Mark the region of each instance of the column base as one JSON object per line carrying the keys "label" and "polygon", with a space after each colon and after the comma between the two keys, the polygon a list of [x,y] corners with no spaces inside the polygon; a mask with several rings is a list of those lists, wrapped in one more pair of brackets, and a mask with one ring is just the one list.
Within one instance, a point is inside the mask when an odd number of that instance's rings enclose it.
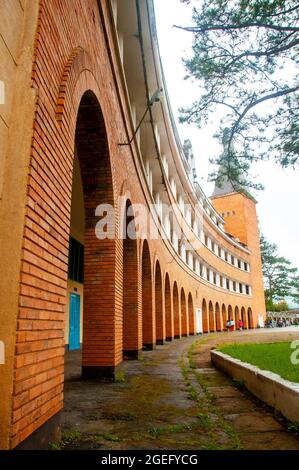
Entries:
{"label": "column base", "polygon": [[147,351],[151,351],[155,349],[156,349],[156,345],[154,344],[144,344],[143,346],[143,350]]}
{"label": "column base", "polygon": [[126,360],[137,360],[141,358],[142,350],[124,350],[123,353],[123,359]]}
{"label": "column base", "polygon": [[85,380],[99,380],[103,381],[112,382],[115,380],[115,376],[117,372],[119,369],[119,365],[115,366],[82,366],[82,379]]}
{"label": "column base", "polygon": [[61,412],[58,412],[45,423],[35,431],[16,447],[15,446],[14,450],[49,450],[49,444],[56,441],[60,440],[61,436]]}
{"label": "column base", "polygon": [[165,343],[166,342],[162,339],[157,339],[156,341],[156,345],[164,345]]}
{"label": "column base", "polygon": [[177,339],[181,339],[181,335],[175,335],[174,338]]}
{"label": "column base", "polygon": [[188,335],[189,334],[186,333],[182,334],[182,337],[187,337]]}
{"label": "column base", "polygon": [[173,341],[174,338],[172,337],[166,337],[166,342],[170,342]]}

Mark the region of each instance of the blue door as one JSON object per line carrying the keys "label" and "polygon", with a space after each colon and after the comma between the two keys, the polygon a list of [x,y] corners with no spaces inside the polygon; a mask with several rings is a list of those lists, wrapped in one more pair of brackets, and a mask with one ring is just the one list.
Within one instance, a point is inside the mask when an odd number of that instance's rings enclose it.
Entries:
{"label": "blue door", "polygon": [[71,292],[70,297],[70,305],[69,328],[69,350],[73,350],[80,349],[80,295]]}

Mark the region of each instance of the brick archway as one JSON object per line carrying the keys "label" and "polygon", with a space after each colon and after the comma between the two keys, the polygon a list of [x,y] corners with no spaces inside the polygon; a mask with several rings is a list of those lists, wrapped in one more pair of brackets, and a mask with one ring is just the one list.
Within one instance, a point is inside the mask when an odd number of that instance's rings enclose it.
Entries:
{"label": "brick archway", "polygon": [[210,332],[214,332],[215,330],[215,321],[213,305],[211,301],[209,303],[209,330]]}
{"label": "brick archway", "polygon": [[[230,320],[230,321],[234,320],[233,309],[231,305],[229,305],[228,308],[228,320]],[[234,328],[235,330],[235,325]]]}
{"label": "brick archway", "polygon": [[254,328],[253,319],[252,310],[249,306],[247,313],[248,319],[248,328],[252,329]]}
{"label": "brick archway", "polygon": [[[116,359],[114,354],[115,346],[113,339],[115,335],[115,315],[114,292],[116,252],[115,241],[115,236],[100,238],[95,229],[99,221],[99,216],[95,214],[95,209],[102,203],[114,206],[113,187],[109,153],[104,121],[100,106],[96,97],[91,91],[87,91],[82,97],[78,111],[75,138],[75,146],[81,173],[85,214],[84,251],[84,283],[82,376],[88,378],[99,377],[103,375],[113,378]],[[106,230],[112,233],[115,228],[113,216],[108,214]]]}
{"label": "brick archway", "polygon": [[216,331],[220,331],[222,330],[221,319],[220,307],[218,301],[215,306],[215,313],[216,327]]}
{"label": "brick archway", "polygon": [[149,247],[147,240],[144,240],[142,250],[142,261],[141,265],[142,277],[142,337],[143,347],[146,349],[153,349],[155,344],[155,327],[153,307],[153,287],[152,278],[151,259]]}
{"label": "brick archway", "polygon": [[223,330],[226,330],[227,316],[227,314],[225,304],[222,304],[222,320]]}
{"label": "brick archway", "polygon": [[247,318],[246,313],[246,311],[244,307],[242,307],[241,310],[241,316],[243,323],[243,328],[246,329],[248,328]]}
{"label": "brick archway", "polygon": [[235,309],[235,328],[236,330],[239,329],[240,312],[238,306],[236,306]]}
{"label": "brick archway", "polygon": [[173,329],[173,316],[171,298],[171,292],[170,281],[168,273],[166,273],[165,280],[165,312],[166,334],[166,340],[171,342],[174,336]]}
{"label": "brick archway", "polygon": [[181,292],[181,332],[182,336],[187,336],[188,334],[188,327],[187,310],[186,297],[184,289],[182,287]]}
{"label": "brick archway", "polygon": [[155,272],[155,312],[156,334],[156,344],[163,344],[165,339],[165,321],[163,309],[163,293],[162,276],[161,269],[159,261],[156,261]]}
{"label": "brick archway", "polygon": [[194,307],[192,295],[193,294],[189,293],[188,300],[188,313],[189,329],[189,333],[190,335],[194,335],[195,333],[195,322]]}
{"label": "brick archway", "polygon": [[208,333],[209,331],[208,312],[207,311],[207,304],[205,299],[203,299],[202,306],[202,315],[203,331],[204,333]]}
{"label": "brick archway", "polygon": [[125,208],[124,218],[123,249],[123,329],[123,359],[134,359],[138,358],[138,353],[142,346],[139,342],[139,321],[138,276],[138,265],[137,244],[134,217],[133,210],[131,202],[128,199]]}
{"label": "brick archway", "polygon": [[174,322],[174,337],[176,338],[180,338],[181,334],[180,322],[179,307],[179,298],[177,282],[175,280],[173,288],[173,302]]}

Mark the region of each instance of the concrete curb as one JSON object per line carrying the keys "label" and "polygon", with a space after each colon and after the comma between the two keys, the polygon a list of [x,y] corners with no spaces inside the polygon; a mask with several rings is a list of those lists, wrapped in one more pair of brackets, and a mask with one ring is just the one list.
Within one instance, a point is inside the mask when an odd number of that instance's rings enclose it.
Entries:
{"label": "concrete curb", "polygon": [[245,386],[250,392],[276,410],[280,411],[284,417],[292,421],[299,421],[299,384],[283,379],[278,375],[272,372],[262,370],[255,366],[241,361],[219,351],[211,350],[211,359],[216,368],[220,369],[233,378],[237,380],[241,380],[245,382]]}

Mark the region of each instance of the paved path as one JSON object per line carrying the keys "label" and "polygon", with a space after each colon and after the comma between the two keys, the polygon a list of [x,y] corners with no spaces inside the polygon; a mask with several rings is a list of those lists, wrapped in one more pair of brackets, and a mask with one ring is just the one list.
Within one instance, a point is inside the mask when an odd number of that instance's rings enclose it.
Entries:
{"label": "paved path", "polygon": [[206,335],[200,339],[192,337],[174,341],[149,352],[144,352],[142,360],[125,362],[122,368],[123,374],[118,375],[119,383],[112,384],[80,380],[80,353],[68,355],[66,364],[65,407],[62,415],[63,425],[63,440],[55,444],[53,448],[80,449],[230,449],[299,449],[299,441],[296,435],[287,431],[284,421],[274,416],[270,410],[246,393],[237,389],[227,377],[213,368],[209,356],[210,348],[219,343],[235,340],[240,341],[273,341],[298,338],[299,332],[283,331],[263,330]]}

